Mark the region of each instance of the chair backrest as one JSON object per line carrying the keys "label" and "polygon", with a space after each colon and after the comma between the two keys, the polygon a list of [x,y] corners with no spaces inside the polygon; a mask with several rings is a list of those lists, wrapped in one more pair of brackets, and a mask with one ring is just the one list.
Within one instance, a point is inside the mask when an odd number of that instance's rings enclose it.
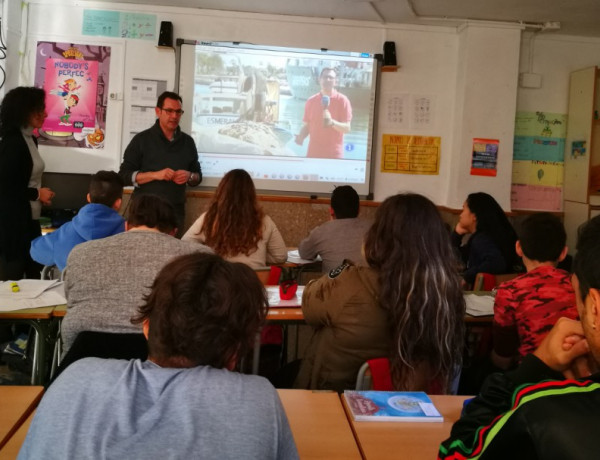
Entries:
{"label": "chair backrest", "polygon": [[473,286],[473,291],[490,291],[498,286],[504,282],[512,279],[522,274],[522,273],[491,274],[491,273],[477,273]]}
{"label": "chair backrest", "polygon": [[256,269],[254,270],[257,276],[262,283],[264,285],[268,285],[268,281],[270,276],[270,268],[268,267],[263,267],[265,268]]}
{"label": "chair backrest", "polygon": [[[377,391],[394,391],[391,375],[390,366],[390,362],[388,358],[376,358],[367,361],[361,366],[358,372],[356,381],[355,390],[360,391],[374,390]],[[444,394],[445,390],[441,381],[437,379],[430,382],[427,389],[427,394]],[[452,381],[450,390],[451,394],[457,394],[461,371],[460,365],[457,369]]]}
{"label": "chair backrest", "polygon": [[388,358],[374,358],[364,363],[359,370],[355,387],[356,390],[392,391],[393,389],[390,370],[390,363]]}

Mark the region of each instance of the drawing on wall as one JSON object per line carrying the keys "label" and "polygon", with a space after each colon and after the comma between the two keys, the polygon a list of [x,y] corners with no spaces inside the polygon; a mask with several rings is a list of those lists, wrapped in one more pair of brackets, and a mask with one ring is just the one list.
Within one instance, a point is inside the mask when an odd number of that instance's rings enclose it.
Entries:
{"label": "drawing on wall", "polygon": [[571,145],[571,158],[575,159],[586,156],[586,142],[587,141],[584,140],[580,141],[573,141]]}
{"label": "drawing on wall", "polygon": [[382,155],[381,172],[396,173],[437,175],[439,172],[439,167],[441,138],[437,137],[402,135],[396,135],[384,134],[382,138]]}
{"label": "drawing on wall", "polygon": [[550,113],[538,111],[536,112],[517,112],[515,123],[515,135],[513,147],[513,163],[511,201],[511,209],[532,210],[560,211],[562,207],[562,194],[567,118],[565,114]]}
{"label": "drawing on wall", "polygon": [[118,37],[132,39],[156,40],[156,15],[139,13],[124,12],[101,10],[85,9],[83,12],[82,35],[104,36],[117,38]]}
{"label": "drawing on wall", "polygon": [[435,102],[433,97],[428,95],[412,95],[412,113],[411,128],[420,129],[429,128],[433,126],[434,118],[434,110]]}
{"label": "drawing on wall", "polygon": [[497,162],[498,156],[499,140],[492,139],[473,138],[472,161],[470,174],[473,175],[493,177],[497,176]]}
{"label": "drawing on wall", "polygon": [[35,86],[46,89],[46,107],[48,116],[39,132],[39,144],[96,149],[104,148],[110,62],[110,47],[104,46],[70,44],[71,43],[38,42],[36,51]]}
{"label": "drawing on wall", "polygon": [[399,131],[408,127],[410,115],[409,114],[409,94],[387,94],[382,96],[384,111],[384,116],[380,123],[381,126],[389,126],[394,128],[394,130]]}

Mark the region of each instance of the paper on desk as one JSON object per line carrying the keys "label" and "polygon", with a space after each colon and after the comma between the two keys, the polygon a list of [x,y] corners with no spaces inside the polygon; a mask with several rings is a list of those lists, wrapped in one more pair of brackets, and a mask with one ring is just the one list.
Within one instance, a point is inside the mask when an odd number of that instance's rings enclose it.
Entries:
{"label": "paper on desk", "polygon": [[[0,300],[5,298],[14,300],[15,299],[33,299],[37,297],[45,291],[60,282],[59,280],[46,280],[24,279],[16,281],[6,281],[0,284]],[[15,282],[19,285],[19,292],[13,292],[11,284]]]}
{"label": "paper on desk", "polygon": [[[6,312],[18,310],[51,306],[66,304],[66,299],[64,293],[64,287],[63,283],[56,280],[51,280],[51,288],[41,292],[36,298],[18,298],[18,296],[12,296],[19,293],[12,293],[10,295],[4,295],[3,285],[0,285],[0,312]],[[41,281],[39,280],[22,280],[18,281],[20,289],[23,284],[30,284],[23,281]],[[10,281],[5,283],[10,286]]]}
{"label": "paper on desk", "polygon": [[485,316],[494,314],[494,297],[488,295],[484,295],[468,294],[464,296],[466,304],[466,313],[473,316]]}
{"label": "paper on desk", "polygon": [[298,286],[295,297],[289,300],[280,300],[279,286],[268,286],[266,288],[268,296],[268,302],[270,307],[278,308],[279,307],[300,307],[304,286]]}
{"label": "paper on desk", "polygon": [[308,264],[323,260],[318,256],[314,259],[304,259],[300,257],[299,252],[298,250],[289,250],[288,253],[287,258],[287,262],[303,265],[301,264]]}

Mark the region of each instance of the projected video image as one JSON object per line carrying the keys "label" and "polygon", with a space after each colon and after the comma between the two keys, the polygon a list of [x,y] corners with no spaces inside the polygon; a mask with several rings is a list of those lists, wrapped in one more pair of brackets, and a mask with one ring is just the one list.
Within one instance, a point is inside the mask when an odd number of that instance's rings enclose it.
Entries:
{"label": "projected video image", "polygon": [[366,161],[370,156],[370,137],[375,87],[375,61],[369,57],[362,57],[357,53],[350,53],[346,56],[322,56],[305,52],[278,51],[231,46],[197,45],[195,52],[195,67],[192,124],[192,133],[199,151],[206,154],[247,155],[260,156],[357,160]]}

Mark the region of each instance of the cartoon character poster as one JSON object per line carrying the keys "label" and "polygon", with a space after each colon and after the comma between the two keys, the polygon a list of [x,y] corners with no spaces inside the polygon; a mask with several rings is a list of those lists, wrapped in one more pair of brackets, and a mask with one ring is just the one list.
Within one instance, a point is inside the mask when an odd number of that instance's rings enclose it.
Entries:
{"label": "cartoon character poster", "polygon": [[36,51],[35,86],[44,88],[46,92],[46,107],[48,116],[43,126],[39,131],[39,144],[97,149],[104,148],[108,94],[111,48],[106,46],[82,45],[70,43],[38,42]]}
{"label": "cartoon character poster", "polygon": [[97,83],[98,67],[97,61],[90,61],[70,59],[60,59],[48,58],[46,62],[46,68],[44,86],[46,93],[46,110],[48,114],[43,126],[44,131],[61,131],[74,133],[81,132],[83,128],[95,128],[95,110]]}

